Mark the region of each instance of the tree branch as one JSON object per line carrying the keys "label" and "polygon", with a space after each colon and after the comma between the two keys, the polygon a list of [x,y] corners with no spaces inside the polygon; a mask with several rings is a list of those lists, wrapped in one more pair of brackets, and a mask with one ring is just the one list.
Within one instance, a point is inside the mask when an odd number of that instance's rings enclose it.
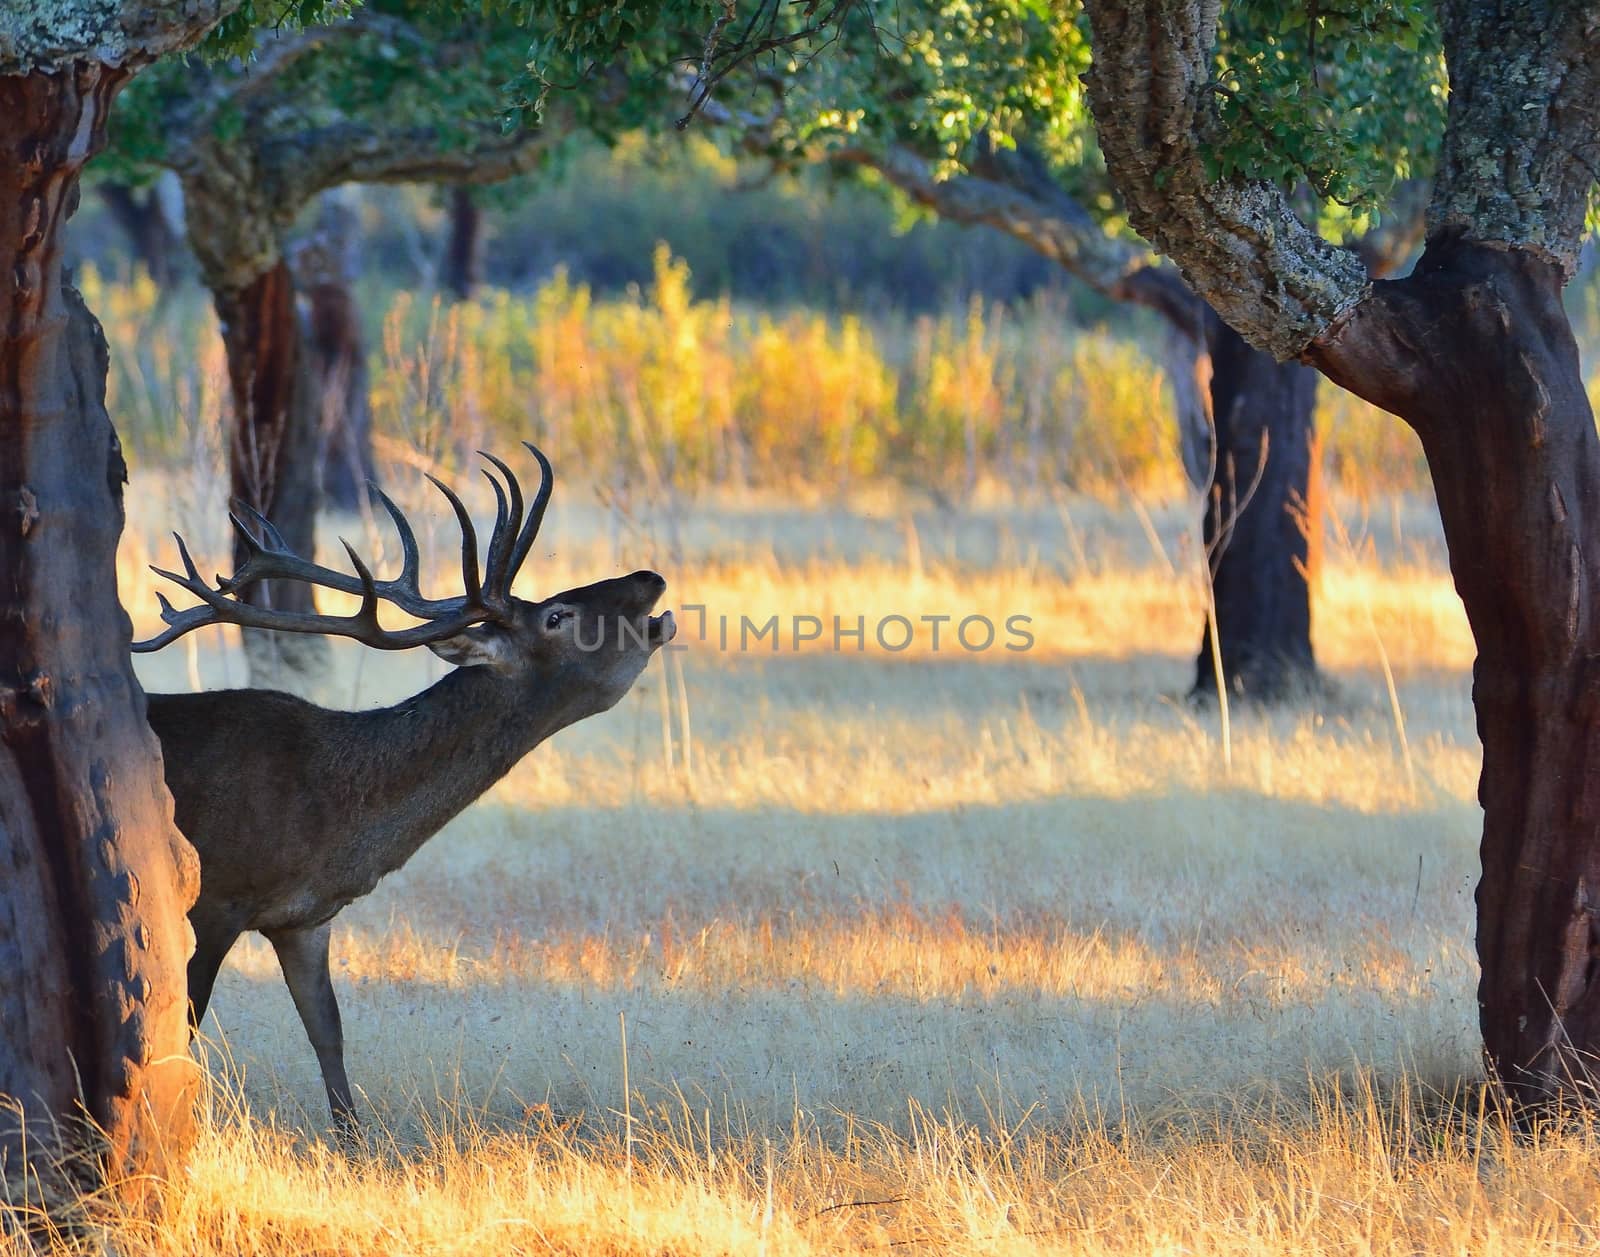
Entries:
{"label": "tree branch", "polygon": [[431,45],[410,23],[375,13],[366,13],[351,21],[274,40],[245,78],[231,73],[205,95],[209,107],[223,102],[244,108],[247,120],[244,138],[220,139],[202,109],[193,125],[170,125],[175,142],[169,162],[183,179],[189,220],[189,238],[207,286],[218,292],[235,291],[253,282],[281,257],[284,236],[306,204],[329,188],[356,182],[438,182],[459,184],[496,182],[533,169],[560,130],[553,118],[537,131],[504,132],[498,123],[467,124],[449,131],[427,126],[384,126],[384,120],[346,116],[331,122],[306,122],[301,103],[282,80],[289,68],[338,41],[369,34],[415,44],[423,59],[440,62],[453,53],[467,54],[465,43]]}
{"label": "tree branch", "polygon": [[60,4],[40,4],[38,0],[0,4],[0,76],[70,68],[77,61],[92,60],[115,66],[139,67],[198,42],[212,27],[239,8],[243,0],[113,0],[109,3],[71,6],[70,13]]}
{"label": "tree branch", "polygon": [[718,85],[736,69],[765,55],[826,35],[823,45],[836,41],[852,11],[862,7],[876,40],[876,25],[868,0],[832,0],[826,11],[817,16],[822,0],[790,0],[794,4],[803,4],[801,11],[807,22],[802,28],[786,32],[779,29],[779,16],[783,8],[781,0],[760,0],[737,37],[730,43],[722,43],[723,30],[731,23],[735,10],[731,0],[724,0],[724,10],[707,33],[698,73],[691,89],[689,111],[676,122],[677,129],[685,129],[711,102]]}
{"label": "tree branch", "polygon": [[466,139],[426,127],[390,130],[348,121],[272,138],[263,147],[262,163],[282,201],[296,209],[324,190],[347,183],[436,182],[470,184],[498,182],[533,169],[551,144],[551,127],[505,135],[497,126],[485,125],[469,132]]}
{"label": "tree branch", "polygon": [[[910,147],[898,145],[886,149],[846,146],[825,151],[829,162],[872,169],[917,203],[953,223],[988,226],[1009,235],[1111,299],[1136,303],[1158,311],[1190,335],[1199,336],[1195,297],[1178,276],[1158,262],[1145,247],[1111,237],[1076,200],[1057,183],[1035,153],[1024,149],[979,148],[971,163],[971,172],[940,179]],[[700,109],[705,120],[737,132],[739,143],[756,152],[770,144],[785,104],[780,84],[774,84],[778,102],[765,114],[734,110],[713,99]]]}
{"label": "tree branch", "polygon": [[1451,87],[1448,120],[1428,222],[1428,235],[1449,230],[1474,240],[1529,249],[1555,262],[1569,279],[1576,269],[1589,193],[1600,168],[1600,22],[1589,4],[1470,5],[1461,0],[1449,0],[1439,6]]}
{"label": "tree branch", "polygon": [[834,149],[827,154],[833,162],[872,168],[911,199],[953,222],[997,228],[1057,263],[1099,291],[1120,300],[1138,299],[1127,290],[1129,276],[1153,264],[1148,251],[1110,236],[1060,189],[1050,203],[1012,184],[969,173],[938,179],[923,159],[907,148],[897,146],[884,152],[861,148]]}
{"label": "tree branch", "polygon": [[1087,89],[1107,167],[1140,234],[1177,262],[1192,287],[1253,344],[1281,360],[1296,358],[1349,314],[1370,292],[1367,271],[1355,254],[1321,238],[1295,215],[1282,191],[1266,181],[1209,180],[1202,156],[1202,137],[1215,119],[1215,101],[1209,86],[1219,0],[1086,0],[1095,59]]}

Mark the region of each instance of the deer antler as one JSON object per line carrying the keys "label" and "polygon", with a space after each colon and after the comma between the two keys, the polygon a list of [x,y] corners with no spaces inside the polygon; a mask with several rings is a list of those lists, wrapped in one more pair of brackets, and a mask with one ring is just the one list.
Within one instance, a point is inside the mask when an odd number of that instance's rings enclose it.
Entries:
{"label": "deer antler", "polygon": [[[468,511],[456,493],[434,476],[426,476],[449,501],[462,533],[462,596],[435,600],[420,593],[419,550],[413,529],[393,500],[373,486],[395,526],[402,549],[402,572],[392,580],[377,580],[353,548],[341,539],[354,567],[355,576],[323,566],[292,552],[276,527],[248,503],[236,502],[230,517],[243,542],[247,557],[231,577],[217,576],[215,589],[201,577],[182,537],[174,533],[184,570],[182,574],[153,566],[152,570],[201,599],[201,605],[178,610],[158,591],[165,631],[152,638],[131,644],[133,652],[153,652],[200,626],[227,623],[252,628],[347,637],[378,649],[401,650],[445,639],[478,622],[509,623],[514,609],[510,588],[539,531],[553,488],[553,470],[546,456],[529,442],[523,443],[541,465],[541,482],[525,521],[521,487],[508,465],[490,453],[479,452],[505,479],[504,486],[488,467],[483,473],[495,492],[497,507],[485,571],[480,581],[477,536]],[[242,589],[265,579],[295,580],[362,597],[361,608],[349,617],[257,607],[236,597]],[[403,630],[383,629],[376,615],[380,600],[426,622]]]}

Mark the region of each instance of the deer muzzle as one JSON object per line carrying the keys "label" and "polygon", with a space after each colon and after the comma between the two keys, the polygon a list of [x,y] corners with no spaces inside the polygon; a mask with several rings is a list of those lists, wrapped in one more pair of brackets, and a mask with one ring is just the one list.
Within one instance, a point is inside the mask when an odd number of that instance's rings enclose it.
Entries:
{"label": "deer muzzle", "polygon": [[673,640],[677,631],[676,621],[672,611],[668,610],[658,615],[649,617],[647,621],[648,640],[652,648],[657,648]]}

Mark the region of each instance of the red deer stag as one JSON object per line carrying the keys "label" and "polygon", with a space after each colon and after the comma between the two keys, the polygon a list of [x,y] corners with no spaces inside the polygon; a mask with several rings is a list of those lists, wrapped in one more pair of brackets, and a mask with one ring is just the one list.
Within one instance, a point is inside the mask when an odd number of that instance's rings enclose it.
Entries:
{"label": "red deer stag", "polygon": [[[348,637],[378,649],[425,646],[458,667],[432,687],[390,708],[356,712],[324,709],[287,694],[255,689],[149,696],[149,720],[160,740],[177,823],[199,852],[203,887],[190,915],[197,943],[187,974],[194,1026],[199,1026],[224,957],[242,932],[256,929],[270,940],[317,1058],[336,1123],[354,1128],[354,1103],[343,1060],[341,1020],[327,965],[331,920],[405,862],[436,832],[553,733],[616,704],[675,630],[672,613],[650,614],[666,586],[659,574],[643,570],[531,602],[511,596],[513,578],[534,544],[550,495],[554,476],[544,455],[530,444],[543,478],[525,519],[518,481],[502,461],[484,454],[506,483],[484,469],[498,500],[483,578],[479,577],[477,540],[468,512],[451,488],[429,476],[448,500],[462,529],[462,596],[433,599],[418,589],[418,544],[402,512],[380,493],[400,537],[404,563],[397,579],[379,581],[346,543],[356,576],[323,567],[291,552],[267,520],[249,511],[253,528],[233,515],[248,550],[240,569],[212,587],[201,578],[181,538],[177,538],[184,574],[154,569],[202,601],[181,611],[160,597],[166,630],[132,648],[150,652],[203,625],[221,624]],[[348,617],[258,608],[233,596],[262,579],[291,579],[361,596],[361,608]],[[422,623],[391,631],[378,621],[378,603],[387,602]]]}

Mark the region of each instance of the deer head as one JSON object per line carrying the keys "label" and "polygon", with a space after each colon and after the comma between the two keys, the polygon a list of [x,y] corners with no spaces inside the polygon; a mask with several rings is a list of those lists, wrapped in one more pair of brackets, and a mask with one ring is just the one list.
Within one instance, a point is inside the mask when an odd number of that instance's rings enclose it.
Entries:
{"label": "deer head", "polygon": [[609,709],[630,689],[654,651],[675,636],[675,622],[670,610],[656,617],[650,614],[667,583],[653,571],[643,570],[563,592],[535,603],[512,598],[508,618],[475,625],[427,646],[435,655],[459,666],[483,666],[542,695],[567,687],[568,679],[578,681],[569,713],[574,720]]}
{"label": "deer head", "polygon": [[[574,705],[572,720],[610,708],[630,688],[653,652],[676,635],[673,613],[651,614],[667,583],[656,572],[639,571],[532,602],[511,595],[511,586],[540,529],[553,487],[553,470],[541,450],[524,442],[541,467],[541,484],[525,516],[522,490],[510,467],[490,453],[482,453],[498,509],[481,578],[476,530],[463,503],[451,488],[433,476],[428,477],[449,502],[462,532],[462,594],[453,598],[429,599],[419,589],[419,549],[408,519],[385,493],[372,486],[394,523],[402,548],[402,572],[392,580],[378,580],[348,542],[343,542],[355,570],[354,576],[320,565],[292,552],[277,529],[255,509],[239,502],[229,516],[243,540],[247,559],[231,577],[218,576],[214,587],[203,580],[181,536],[175,536],[185,572],[152,569],[202,600],[197,606],[179,611],[158,593],[166,630],[131,647],[136,652],[154,651],[198,627],[220,624],[347,637],[378,649],[397,650],[424,645],[451,664],[486,667],[510,681],[545,694],[562,682],[580,677],[582,701]],[[257,607],[236,597],[247,586],[264,579],[298,580],[362,597],[361,607],[348,617]],[[379,602],[388,603],[423,623],[395,631],[378,622]]]}

